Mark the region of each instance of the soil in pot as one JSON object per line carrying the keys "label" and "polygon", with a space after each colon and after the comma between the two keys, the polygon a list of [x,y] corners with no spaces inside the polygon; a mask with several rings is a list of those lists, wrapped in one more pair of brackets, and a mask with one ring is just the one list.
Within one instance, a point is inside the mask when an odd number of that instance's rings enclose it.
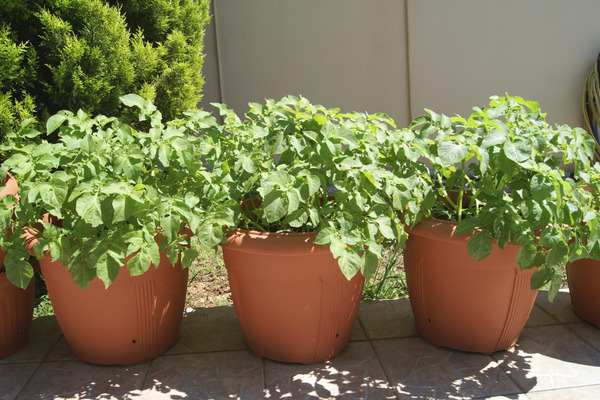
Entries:
{"label": "soil in pot", "polygon": [[222,247],[225,264],[228,271],[234,307],[248,346],[256,355],[278,361],[311,364],[325,361],[339,354],[348,344],[360,303],[364,280],[360,272],[349,282],[343,275],[329,249],[312,243],[317,234],[299,233],[279,234],[237,230]]}
{"label": "soil in pot", "polygon": [[126,268],[122,268],[113,283],[106,289],[99,278],[95,278],[85,291],[75,284],[67,268],[58,262],[52,262],[49,257],[40,260],[41,269],[55,314],[62,331],[74,354],[82,361],[96,364],[115,365],[134,365],[156,358],[167,350],[178,339],[185,301],[188,274],[188,270],[181,268],[178,262],[174,267],[170,264],[165,254],[161,252],[161,261],[157,269],[152,264],[148,271],[139,276],[131,276]]}
{"label": "soil in pot", "polygon": [[537,291],[530,289],[530,280],[533,270],[521,271],[516,262],[519,247],[508,243],[502,250],[494,244],[494,249],[488,257],[480,261],[474,260],[468,255],[466,246],[470,235],[454,235],[455,222],[430,219],[422,222],[410,233],[404,256],[409,296],[419,333],[432,344],[460,350],[487,354],[511,348],[516,343],[534,304]]}

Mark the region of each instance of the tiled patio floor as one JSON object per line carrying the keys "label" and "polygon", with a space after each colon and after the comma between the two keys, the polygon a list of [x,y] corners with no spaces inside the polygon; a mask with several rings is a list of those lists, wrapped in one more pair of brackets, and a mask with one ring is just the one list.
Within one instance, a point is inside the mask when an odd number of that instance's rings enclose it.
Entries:
{"label": "tiled patio floor", "polygon": [[459,352],[433,346],[421,339],[415,330],[408,299],[363,302],[350,345],[333,361],[311,366],[278,363],[256,357],[247,349],[232,307],[197,309],[185,314],[180,340],[164,355],[154,361],[131,367],[108,367],[85,364],[75,359],[61,334],[55,319],[48,316],[34,320],[30,342],[24,350],[0,361],[0,399],[113,399],[260,399],[264,398],[309,399],[432,399],[479,398],[531,400],[548,399],[600,399],[600,330],[580,320],[572,311],[568,292],[561,292],[553,304],[547,302],[545,293],[541,293],[518,345],[514,350],[497,353],[491,356]]}

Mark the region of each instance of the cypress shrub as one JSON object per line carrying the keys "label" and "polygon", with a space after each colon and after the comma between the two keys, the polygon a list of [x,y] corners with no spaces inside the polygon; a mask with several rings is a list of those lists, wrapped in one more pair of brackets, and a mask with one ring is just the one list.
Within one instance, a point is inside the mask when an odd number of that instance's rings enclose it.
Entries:
{"label": "cypress shrub", "polygon": [[81,109],[88,113],[119,116],[128,119],[118,97],[132,92],[153,101],[166,119],[176,118],[186,110],[192,108],[201,100],[204,26],[209,22],[209,0],[6,0],[0,12],[0,129],[4,131],[19,125],[21,120],[34,116],[42,125],[47,117],[63,109],[75,111]]}

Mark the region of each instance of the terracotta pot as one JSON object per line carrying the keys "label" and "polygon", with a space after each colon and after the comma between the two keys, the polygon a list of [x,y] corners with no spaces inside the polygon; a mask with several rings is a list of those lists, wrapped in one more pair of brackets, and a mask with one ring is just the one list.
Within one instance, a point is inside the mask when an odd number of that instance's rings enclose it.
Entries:
{"label": "terracotta pot", "polygon": [[172,267],[165,254],[161,252],[161,261],[157,269],[152,264],[147,272],[139,276],[132,277],[126,268],[122,268],[113,283],[106,289],[100,279],[96,277],[85,291],[75,284],[67,268],[58,262],[52,262],[48,256],[40,260],[41,269],[55,314],[62,331],[74,354],[82,361],[97,364],[116,365],[133,365],[153,359],[165,352],[178,339],[187,290],[188,269],[183,269],[179,263]]}
{"label": "terracotta pot", "polygon": [[[18,198],[18,186],[16,181],[14,177],[7,173],[5,177],[3,185],[4,185],[0,191],[0,197],[7,195],[12,195]],[[6,252],[0,248],[0,271],[2,271],[4,266],[4,259]]]}
{"label": "terracotta pot", "polygon": [[581,259],[567,264],[566,268],[568,283],[573,309],[580,317],[600,328],[600,261],[589,259]]}
{"label": "terracotta pot", "polygon": [[34,279],[25,290],[11,284],[8,280],[5,273],[0,273],[0,359],[12,354],[24,347],[28,340],[29,330],[31,325],[34,306]]}
{"label": "terracotta pot", "polygon": [[328,248],[312,243],[317,234],[279,234],[240,230],[235,232],[222,247],[225,263],[228,273],[235,310],[248,345],[253,352],[259,356],[279,361],[309,364],[325,361],[339,354],[348,344],[360,303],[364,280],[360,272],[349,282],[342,274],[337,263]]}
{"label": "terracotta pot", "polygon": [[[6,252],[0,248],[0,358],[8,356],[23,348],[27,342],[32,319],[34,304],[34,284],[33,280],[26,289],[22,289],[15,286],[9,282],[4,272],[4,260]],[[11,195],[18,197],[18,186],[16,181],[12,175],[6,174],[0,196]]]}
{"label": "terracotta pot", "polygon": [[480,261],[472,259],[467,252],[467,243],[470,235],[453,235],[457,223],[430,219],[422,222],[411,231],[405,248],[404,259],[409,295],[418,331],[430,343],[459,350],[488,354],[514,347],[528,318],[538,291],[530,289],[530,278],[533,273],[532,269],[521,271],[516,262],[519,246],[508,244],[501,250],[494,242],[494,249],[488,257]]}

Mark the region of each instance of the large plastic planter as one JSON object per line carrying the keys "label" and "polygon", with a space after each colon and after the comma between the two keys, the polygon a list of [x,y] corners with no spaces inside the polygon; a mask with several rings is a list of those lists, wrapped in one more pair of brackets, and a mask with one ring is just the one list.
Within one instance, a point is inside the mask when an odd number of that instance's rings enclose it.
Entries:
{"label": "large plastic planter", "polygon": [[[0,358],[6,357],[16,352],[26,345],[32,320],[34,305],[34,281],[33,279],[26,289],[22,289],[15,286],[9,282],[4,272],[4,258],[6,253],[0,248]],[[18,196],[18,186],[16,180],[9,173],[5,177],[2,190],[0,192],[0,196],[9,195]]]}
{"label": "large plastic planter", "polygon": [[492,253],[486,258],[480,261],[472,259],[467,252],[467,242],[471,235],[453,235],[457,223],[433,219],[429,219],[422,222],[411,231],[406,244],[404,259],[410,300],[418,331],[426,340],[435,345],[460,350],[487,354],[508,349],[515,345],[534,305],[537,291],[530,289],[530,280],[533,270],[521,270],[516,262],[519,246],[509,244],[500,249],[495,243]]}
{"label": "large plastic planter", "polygon": [[256,355],[278,361],[310,364],[325,361],[339,354],[348,344],[360,303],[364,280],[360,272],[349,282],[342,274],[337,263],[328,248],[312,243],[317,234],[310,233],[288,234],[264,233],[251,231],[237,230],[222,247],[229,278],[234,307],[248,346]]}
{"label": "large plastic planter", "polygon": [[600,261],[589,259],[581,259],[567,264],[566,268],[569,288],[573,309],[575,313],[585,320],[600,328]]}
{"label": "large plastic planter", "polygon": [[76,285],[66,267],[57,261],[53,263],[48,256],[40,261],[41,270],[58,323],[73,352],[81,361],[97,364],[128,366],[145,362],[155,358],[164,353],[178,339],[187,290],[188,269],[183,269],[179,263],[172,266],[163,251],[158,269],[153,265],[141,276],[131,276],[127,268],[122,268],[113,283],[106,289],[100,279],[96,277],[85,291]]}

